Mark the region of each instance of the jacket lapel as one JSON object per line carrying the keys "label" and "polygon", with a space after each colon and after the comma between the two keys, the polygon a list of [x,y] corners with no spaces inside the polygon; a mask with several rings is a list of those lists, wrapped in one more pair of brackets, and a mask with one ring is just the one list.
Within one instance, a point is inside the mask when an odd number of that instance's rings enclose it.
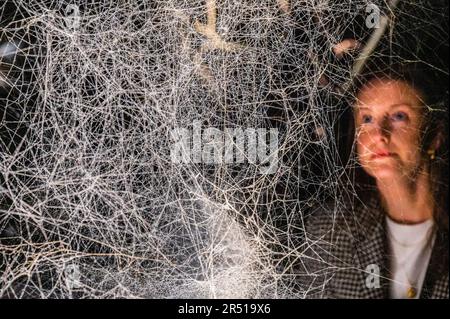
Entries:
{"label": "jacket lapel", "polygon": [[[359,243],[357,243],[357,255],[360,268],[361,281],[361,298],[370,298],[374,299],[389,298],[390,275],[389,270],[389,251],[386,236],[385,213],[378,200],[372,200],[367,207],[363,209],[359,225],[356,228],[360,230],[359,235]],[[449,268],[449,241],[448,232],[444,231],[438,231],[427,271],[420,298],[429,298],[433,299],[440,298],[449,298],[449,276],[448,272]],[[369,288],[365,285],[367,277],[373,274],[366,271],[367,267],[371,265],[375,265],[379,267],[380,273],[380,288]]]}
{"label": "jacket lapel", "polygon": [[[359,233],[359,241],[356,245],[357,249],[357,256],[360,269],[359,274],[360,275],[359,286],[361,294],[361,298],[368,299],[383,299],[388,297],[389,288],[388,269],[387,245],[385,233],[385,221],[383,211],[378,201],[372,201],[368,206],[364,208],[358,227]],[[375,284],[366,283],[372,279]]]}
{"label": "jacket lapel", "polygon": [[438,230],[432,253],[427,271],[420,298],[427,299],[434,299],[449,298],[449,291],[448,284],[449,278],[448,274],[449,266],[449,253],[448,232]]}

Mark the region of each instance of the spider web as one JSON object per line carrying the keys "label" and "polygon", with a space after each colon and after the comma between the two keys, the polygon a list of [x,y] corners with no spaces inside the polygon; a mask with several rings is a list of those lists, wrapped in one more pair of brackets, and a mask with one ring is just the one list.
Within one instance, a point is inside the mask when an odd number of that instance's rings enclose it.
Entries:
{"label": "spider web", "polygon": [[[336,50],[336,45],[348,38],[357,39],[363,49],[376,31],[366,26],[367,6],[374,3],[393,20],[373,52],[372,57],[430,62],[437,74],[446,74],[441,62],[442,57],[428,47],[429,39],[446,46],[446,12],[426,1],[402,1],[391,13],[384,1],[280,0],[157,0],[89,1],[13,0],[0,3],[0,80],[2,121],[1,125],[0,296],[20,298],[302,298],[319,287],[299,284],[301,277],[312,275],[297,267],[309,246],[304,224],[311,210],[331,198],[339,207],[354,191],[347,186],[354,178],[346,172],[357,163],[343,155],[340,141],[346,128],[342,121],[349,109],[342,101],[345,84],[352,80],[355,61],[362,50]],[[272,174],[260,174],[261,163],[227,164],[176,164],[170,161],[171,131],[177,128],[190,128],[197,119],[203,127],[226,128],[276,128],[279,132],[277,170]]]}

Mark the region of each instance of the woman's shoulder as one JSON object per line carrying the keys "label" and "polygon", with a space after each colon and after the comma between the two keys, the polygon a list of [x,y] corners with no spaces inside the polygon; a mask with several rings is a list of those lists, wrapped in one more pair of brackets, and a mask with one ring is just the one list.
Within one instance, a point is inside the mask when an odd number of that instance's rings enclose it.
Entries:
{"label": "woman's shoulder", "polygon": [[315,206],[311,211],[306,218],[306,230],[308,234],[321,237],[326,236],[336,236],[336,234],[353,236],[357,233],[363,232],[377,225],[381,222],[384,215],[379,198],[375,195],[362,199],[357,198],[350,200],[329,200],[320,205]]}

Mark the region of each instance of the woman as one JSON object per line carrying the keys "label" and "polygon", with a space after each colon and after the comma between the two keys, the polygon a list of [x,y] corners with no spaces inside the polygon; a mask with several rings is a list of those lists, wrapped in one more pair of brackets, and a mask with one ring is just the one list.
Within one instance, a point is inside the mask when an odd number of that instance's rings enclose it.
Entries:
{"label": "woman", "polygon": [[[369,182],[358,186],[365,191],[360,201],[351,205],[329,205],[324,209],[317,210],[308,221],[306,232],[308,248],[305,254],[308,261],[306,267],[312,279],[305,288],[309,297],[352,298],[448,298],[448,242],[447,181],[436,175],[446,163],[445,154],[441,152],[445,143],[443,114],[431,110],[429,88],[420,84],[424,77],[414,70],[399,73],[392,71],[370,75],[360,82],[355,91],[354,114],[355,133],[354,140],[358,164]],[[368,191],[367,184],[373,185],[374,192]]]}

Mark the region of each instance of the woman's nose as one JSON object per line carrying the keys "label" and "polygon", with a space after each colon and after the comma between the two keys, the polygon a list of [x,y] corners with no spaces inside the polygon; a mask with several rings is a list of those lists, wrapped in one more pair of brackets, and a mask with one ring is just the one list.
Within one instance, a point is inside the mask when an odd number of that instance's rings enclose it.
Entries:
{"label": "woman's nose", "polygon": [[377,123],[373,126],[372,136],[374,140],[380,140],[386,143],[388,142],[391,136],[392,130],[389,120],[387,118],[383,118],[382,120]]}

